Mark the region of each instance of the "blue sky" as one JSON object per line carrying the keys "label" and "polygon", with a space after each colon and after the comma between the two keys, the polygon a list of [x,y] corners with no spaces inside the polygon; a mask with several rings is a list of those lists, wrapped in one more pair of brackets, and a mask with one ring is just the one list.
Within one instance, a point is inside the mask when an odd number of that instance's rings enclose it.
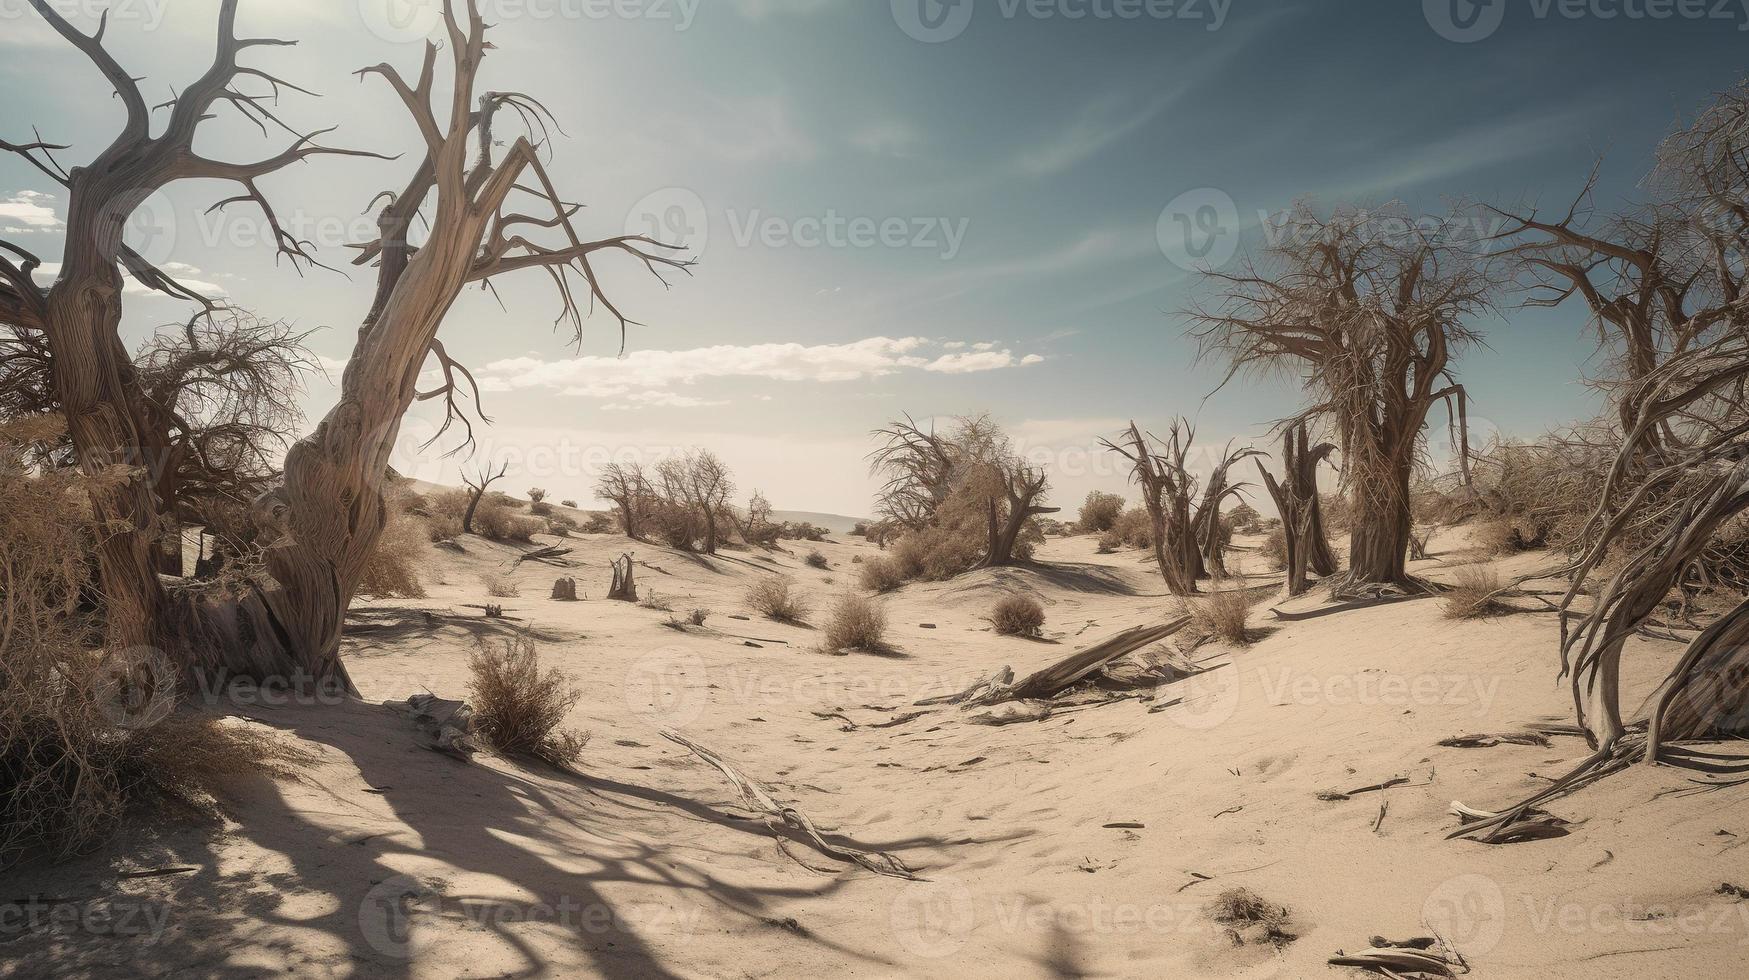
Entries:
{"label": "blue sky", "polygon": [[[1252,440],[1298,404],[1292,381],[1233,385],[1210,398],[1220,368],[1198,364],[1181,315],[1198,283],[1161,248],[1162,213],[1173,201],[1231,201],[1241,255],[1259,245],[1258,218],[1306,195],[1323,204],[1391,202],[1434,212],[1459,199],[1563,208],[1601,156],[1601,206],[1631,197],[1660,136],[1744,71],[1749,15],[1734,4],[1429,0],[1145,3],[1140,0],[960,0],[618,0],[498,0],[484,85],[539,96],[560,120],[551,170],[563,194],[586,205],[579,227],[599,238],[653,222],[698,246],[697,274],[664,290],[627,263],[605,269],[609,290],[637,320],[622,361],[612,323],[597,317],[577,353],[550,329],[555,303],[540,275],[498,283],[504,304],[468,294],[442,330],[447,348],[489,380],[481,451],[513,457],[513,477],[583,500],[600,459],[699,444],[719,450],[746,490],[761,486],[778,507],[867,513],[867,431],[903,411],[923,417],[989,410],[1056,469],[1060,503],[1125,481],[1094,446],[1130,417],[1160,428],[1176,413],[1194,417],[1203,443]],[[378,61],[416,69],[421,0],[244,1],[245,28],[301,40],[298,49],[250,54],[253,63],[322,93],[283,102],[287,120],[309,128],[338,125],[329,143],[410,154],[417,136],[385,86],[350,73]],[[318,328],[316,350],[338,363],[369,300],[369,272],[297,274],[272,258],[255,215],[203,216],[225,189],[184,183],[146,206],[133,235],[160,258],[259,313]],[[1483,425],[1529,436],[1594,411],[1579,378],[1592,353],[1581,309],[1507,312],[1459,367]],[[113,134],[120,112],[94,70],[14,3],[0,3],[0,75],[16,96],[0,109],[0,134],[17,142],[35,124],[79,163]],[[318,241],[324,261],[347,269],[345,244],[370,229],[361,212],[375,191],[403,183],[409,162],[318,159],[263,183],[282,214]],[[208,59],[215,0],[116,0],[108,42],[150,96],[165,98]],[[66,203],[20,162],[0,159],[0,229],[53,262]],[[201,146],[238,160],[278,149],[243,122],[217,119]],[[183,316],[177,303],[141,294],[129,301],[130,334]],[[457,460],[406,453],[402,469],[454,483]],[[962,28],[935,43],[915,39],[918,10]],[[332,402],[332,387],[316,378],[307,402],[314,413]],[[1472,13],[1484,38],[1450,39]],[[88,29],[104,3],[72,4]]]}

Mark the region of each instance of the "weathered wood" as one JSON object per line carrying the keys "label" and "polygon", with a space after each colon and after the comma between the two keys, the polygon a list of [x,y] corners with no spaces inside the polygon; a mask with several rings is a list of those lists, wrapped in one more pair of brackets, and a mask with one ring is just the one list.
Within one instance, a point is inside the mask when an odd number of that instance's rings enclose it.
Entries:
{"label": "weathered wood", "polygon": [[1017,683],[999,689],[995,688],[967,700],[967,705],[985,705],[1014,700],[1046,700],[1089,676],[1112,660],[1173,635],[1189,623],[1192,617],[1184,616],[1165,623],[1151,626],[1138,626],[1121,632],[1029,675]]}

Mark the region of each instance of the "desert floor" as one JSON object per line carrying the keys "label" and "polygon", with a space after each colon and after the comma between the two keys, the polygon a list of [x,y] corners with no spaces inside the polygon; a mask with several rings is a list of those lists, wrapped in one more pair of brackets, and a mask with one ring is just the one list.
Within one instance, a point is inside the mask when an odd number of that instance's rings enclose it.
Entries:
{"label": "desert floor", "polygon": [[[549,601],[556,568],[512,561],[518,550],[468,537],[462,554],[435,549],[424,573],[429,600],[363,603],[345,653],[364,702],[280,705],[230,698],[215,708],[304,744],[317,758],[298,780],[257,778],[231,788],[223,827],[134,828],[104,854],[9,873],[0,899],[31,896],[77,912],[26,928],[0,922],[0,974],[9,976],[686,977],[944,976],[1301,977],[1360,975],[1325,965],[1334,952],[1438,930],[1484,978],[1739,976],[1749,959],[1749,903],[1718,892],[1722,883],[1749,884],[1749,788],[1700,788],[1683,771],[1638,767],[1551,806],[1575,825],[1569,837],[1500,846],[1450,839],[1453,799],[1489,810],[1517,801],[1588,754],[1581,739],[1471,749],[1438,747],[1445,737],[1571,719],[1551,614],[1448,621],[1434,598],[1273,625],[1265,601],[1253,621],[1269,633],[1247,648],[1204,645],[1194,655],[1213,670],[1135,698],[999,728],[972,724],[952,705],[882,729],[919,700],[959,690],[1006,664],[1023,674],[1127,626],[1167,619],[1174,607],[1141,552],[1096,555],[1092,537],[1051,538],[1034,565],[909,586],[886,598],[892,654],[839,656],[819,649],[818,631],[762,620],[745,609],[745,587],[773,570],[794,576],[822,608],[875,547],[845,536],[819,546],[831,569],[804,567],[805,542],[764,559],[745,551],[705,560],[605,535],[571,538],[583,602]],[[579,776],[481,753],[469,764],[421,747],[408,720],[381,702],[423,692],[466,698],[469,654],[490,622],[426,624],[424,608],[474,616],[490,600],[533,630],[547,661],[577,675],[588,692],[570,723],[593,734]],[[751,814],[722,775],[658,733],[666,727],[694,737],[809,814],[836,840],[896,854],[925,880],[885,878],[833,860]],[[1205,910],[1221,890],[1242,886],[1291,909],[1291,944],[1237,943]],[[635,549],[641,585],[682,611],[712,609],[706,628],[677,632],[659,610],[604,600],[610,558]],[[998,637],[982,618],[999,595],[1034,594],[1049,610],[1045,642]],[[1628,681],[1642,693],[1681,648],[1637,639]],[[1415,571],[1439,580],[1473,556],[1451,535]],[[1399,777],[1408,783],[1335,802],[1317,796]],[[487,600],[483,576],[514,578],[520,597]],[[1550,562],[1533,553],[1499,563],[1508,575]],[[1280,582],[1258,573],[1249,583],[1267,600]],[[169,866],[193,871],[129,877]]]}

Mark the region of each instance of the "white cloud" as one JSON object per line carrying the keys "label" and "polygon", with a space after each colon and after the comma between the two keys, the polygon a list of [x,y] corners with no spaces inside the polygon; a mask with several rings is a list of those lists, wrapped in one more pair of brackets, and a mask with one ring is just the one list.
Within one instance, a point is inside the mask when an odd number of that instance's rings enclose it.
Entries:
{"label": "white cloud", "polygon": [[482,391],[550,389],[570,396],[613,400],[616,411],[638,406],[699,407],[722,405],[726,402],[675,393],[672,388],[709,379],[741,378],[783,382],[842,383],[890,375],[909,370],[956,374],[1005,369],[1043,361],[1038,354],[1019,355],[1008,349],[965,350],[965,342],[938,343],[919,337],[878,337],[837,344],[773,343],[741,346],[724,345],[675,351],[639,350],[620,358],[593,356],[556,361],[527,356],[490,362],[478,373]]}
{"label": "white cloud", "polygon": [[0,220],[7,221],[6,232],[15,234],[54,231],[64,228],[64,224],[56,215],[52,206],[54,199],[51,195],[24,189],[0,201]]}
{"label": "white cloud", "polygon": [[[202,270],[186,263],[176,262],[161,263],[158,268],[186,288],[212,300],[230,295],[225,286],[195,277],[202,274]],[[123,295],[154,296],[169,299],[178,299],[160,291],[149,288],[136,280],[124,269],[122,273],[124,278]],[[62,264],[45,262],[38,269],[43,275],[50,278],[58,276]]]}

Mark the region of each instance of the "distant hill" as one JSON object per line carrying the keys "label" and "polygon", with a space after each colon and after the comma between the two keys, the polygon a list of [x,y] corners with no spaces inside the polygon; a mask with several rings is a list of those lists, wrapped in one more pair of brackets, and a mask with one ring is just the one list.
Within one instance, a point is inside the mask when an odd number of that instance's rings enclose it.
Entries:
{"label": "distant hill", "polygon": [[827,529],[835,533],[844,534],[852,530],[855,524],[861,522],[870,522],[869,518],[860,518],[828,513],[785,510],[774,510],[772,516],[773,521],[807,522]]}

